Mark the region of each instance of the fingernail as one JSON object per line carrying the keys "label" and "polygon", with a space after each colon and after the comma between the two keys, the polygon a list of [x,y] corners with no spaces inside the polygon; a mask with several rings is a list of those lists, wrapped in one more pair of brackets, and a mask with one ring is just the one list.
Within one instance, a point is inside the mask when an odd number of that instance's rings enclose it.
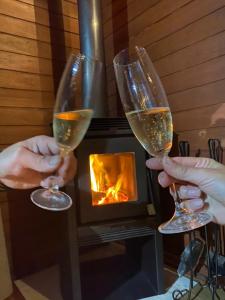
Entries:
{"label": "fingernail", "polygon": [[189,189],[191,190],[187,190],[187,196],[191,197],[195,197],[200,196],[200,191],[196,189]]}
{"label": "fingernail", "polygon": [[52,167],[53,166],[57,165],[60,161],[61,159],[59,155],[54,155],[56,156],[53,156],[49,159],[49,163]]}
{"label": "fingernail", "polygon": [[146,162],[146,166],[149,167],[150,165],[150,161],[148,159]]}
{"label": "fingernail", "polygon": [[181,193],[187,193],[188,190],[186,186],[181,186],[179,189]]}
{"label": "fingernail", "polygon": [[164,182],[162,182],[165,177],[165,174],[164,173],[160,173],[158,176],[158,181],[161,186],[163,183]]}
{"label": "fingernail", "polygon": [[188,186],[190,187],[181,186],[180,188],[180,192],[181,194],[187,196],[185,197],[195,198],[200,197],[201,193],[200,189],[196,187],[192,186],[193,187]]}
{"label": "fingernail", "polygon": [[203,201],[200,199],[197,199],[193,200],[189,200],[189,205],[188,205],[190,209],[195,210],[202,208],[203,204]]}

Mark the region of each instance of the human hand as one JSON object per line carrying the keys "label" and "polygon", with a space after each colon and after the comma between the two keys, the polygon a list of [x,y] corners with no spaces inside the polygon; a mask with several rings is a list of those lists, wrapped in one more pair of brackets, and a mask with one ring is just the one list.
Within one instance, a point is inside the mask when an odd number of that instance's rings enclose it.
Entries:
{"label": "human hand", "polygon": [[202,208],[205,200],[209,205],[209,211],[213,214],[215,223],[225,224],[225,166],[211,159],[207,158],[183,157],[166,158],[166,157],[162,159],[156,158],[152,158],[147,161],[146,164],[150,169],[163,170],[159,173],[158,180],[162,187],[166,187],[175,182],[179,183],[180,187],[178,192],[181,199],[190,201],[185,201],[185,205],[188,209],[195,210]]}
{"label": "human hand", "polygon": [[76,170],[76,159],[72,153],[62,159],[59,155],[59,149],[54,139],[54,138],[46,136],[38,136],[19,142],[7,148],[0,153],[0,181],[7,186],[11,188],[22,189],[34,188],[40,185],[47,188],[50,184],[48,177],[56,172],[57,174],[55,183],[61,186],[63,185],[74,177]]}

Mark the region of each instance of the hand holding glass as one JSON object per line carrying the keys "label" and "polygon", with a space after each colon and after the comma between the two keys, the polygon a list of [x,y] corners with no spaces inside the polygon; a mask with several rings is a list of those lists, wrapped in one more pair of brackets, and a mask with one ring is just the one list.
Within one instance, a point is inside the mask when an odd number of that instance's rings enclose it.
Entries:
{"label": "hand holding glass", "polygon": [[[122,50],[114,59],[114,67],[118,89],[125,113],[133,132],[146,151],[152,156],[162,157],[167,155],[172,147],[173,129],[172,116],[163,86],[145,49],[137,46],[130,50],[126,49]],[[159,226],[159,231],[163,233],[176,233],[188,231],[202,226],[212,221],[212,217],[207,211],[195,212],[190,212],[184,209],[181,204],[174,183],[170,188],[175,204],[175,212],[173,216],[168,222],[164,223]]]}
{"label": "hand holding glass", "polygon": [[[98,77],[98,73],[102,67],[102,63],[87,57],[82,54],[75,55],[71,54],[68,60],[63,73],[59,86],[56,99],[53,116],[53,133],[60,150],[60,155],[63,157],[76,148],[82,140],[89,126],[93,113],[92,105],[94,97],[94,82]],[[51,176],[52,186],[48,189],[39,189],[34,191],[31,195],[31,199],[33,203],[42,208],[56,211],[68,209],[72,204],[72,199],[66,193],[59,191],[59,187],[55,183],[55,176]]]}

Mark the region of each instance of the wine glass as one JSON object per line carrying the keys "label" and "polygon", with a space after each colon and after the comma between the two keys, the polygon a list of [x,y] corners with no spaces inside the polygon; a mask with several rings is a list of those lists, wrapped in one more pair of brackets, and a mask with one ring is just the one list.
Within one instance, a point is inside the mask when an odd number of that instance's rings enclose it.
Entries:
{"label": "wine glass", "polygon": [[[85,134],[89,126],[93,113],[92,104],[95,96],[94,81],[98,79],[98,74],[103,66],[101,62],[88,57],[82,54],[71,54],[66,64],[59,86],[56,98],[53,115],[53,133],[60,150],[60,155],[63,157],[73,150],[79,145]],[[32,192],[31,197],[32,202],[43,209],[58,211],[68,209],[72,204],[72,200],[70,196],[63,192],[59,191],[59,187],[56,183],[56,176],[49,176],[51,184],[50,189],[39,189]]]}
{"label": "wine glass", "polygon": [[[152,156],[158,157],[162,157],[168,154],[172,146],[173,130],[172,116],[164,89],[155,69],[145,49],[136,45],[131,51],[124,49],[116,55],[113,61],[117,84],[120,96],[126,116],[133,132],[146,151]],[[170,190],[175,202],[175,212],[173,216],[169,221],[164,223],[159,226],[159,231],[166,234],[184,232],[203,226],[212,221],[212,216],[205,210],[194,212],[190,212],[183,208],[174,184],[171,184]]]}

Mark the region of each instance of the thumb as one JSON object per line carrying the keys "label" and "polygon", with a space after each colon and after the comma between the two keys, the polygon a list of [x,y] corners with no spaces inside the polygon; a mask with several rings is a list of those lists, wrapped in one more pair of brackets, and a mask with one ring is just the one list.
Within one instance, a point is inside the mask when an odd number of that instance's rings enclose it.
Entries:
{"label": "thumb", "polygon": [[179,180],[186,181],[198,185],[200,185],[202,181],[205,176],[205,173],[206,169],[190,167],[191,166],[186,166],[179,163],[168,157],[164,157],[162,161],[163,167],[166,173],[172,177]]}
{"label": "thumb", "polygon": [[24,167],[40,172],[47,173],[52,172],[58,168],[61,162],[61,157],[58,155],[51,155],[45,156],[35,153],[34,153],[27,149],[24,150],[20,158],[22,163]]}

